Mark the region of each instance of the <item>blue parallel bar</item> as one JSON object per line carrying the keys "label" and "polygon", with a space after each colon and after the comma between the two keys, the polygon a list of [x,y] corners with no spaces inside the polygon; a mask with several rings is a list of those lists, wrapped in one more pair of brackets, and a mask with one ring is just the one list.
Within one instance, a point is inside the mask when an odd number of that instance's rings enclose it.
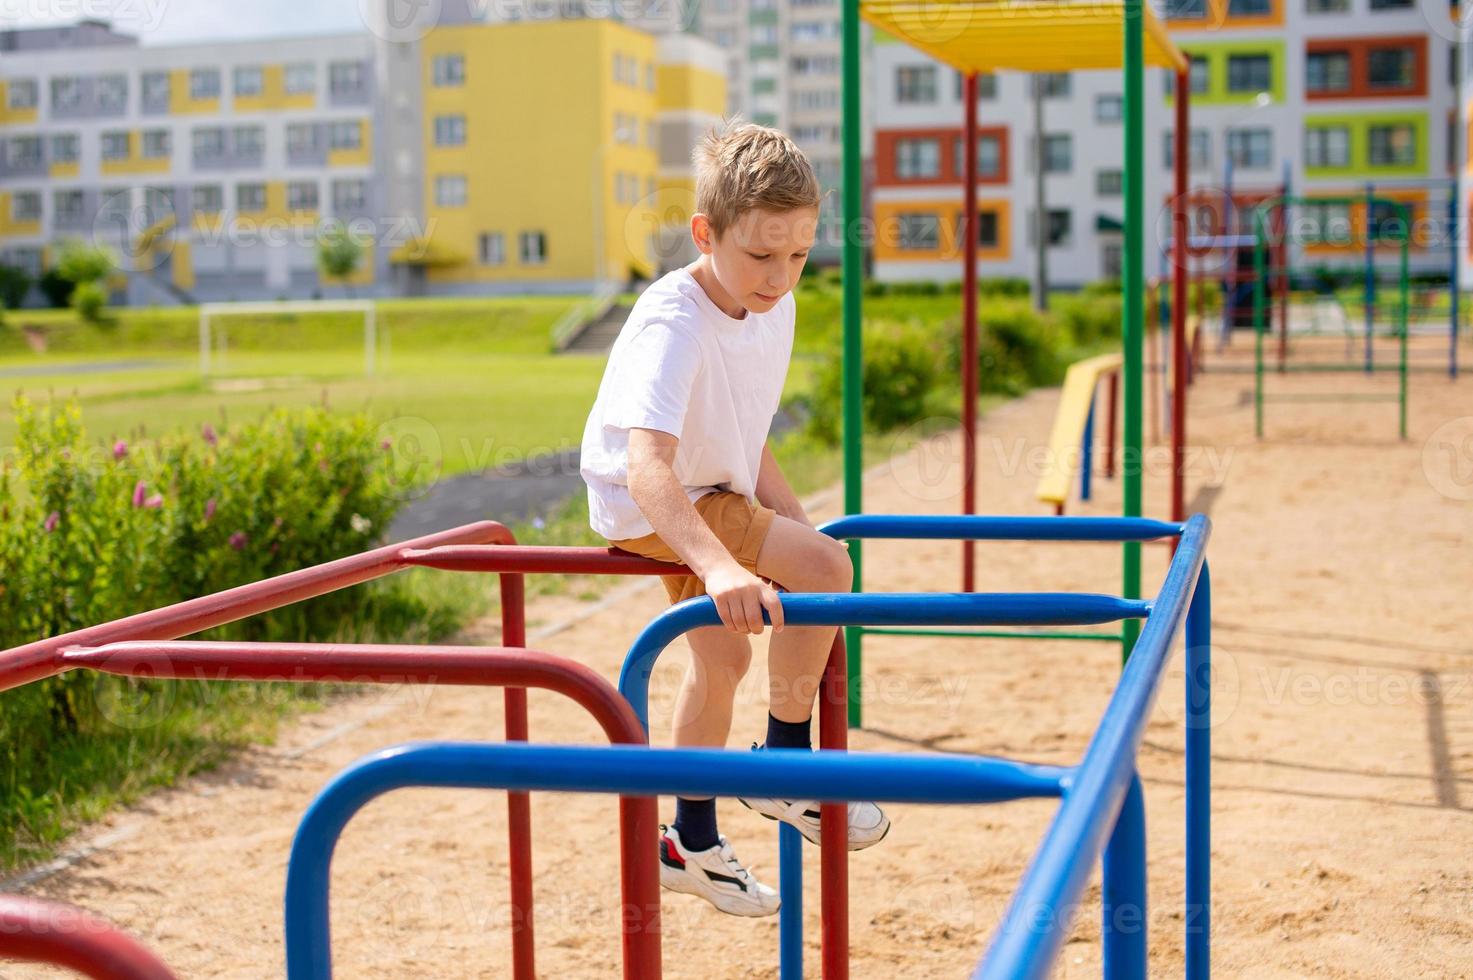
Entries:
{"label": "blue parallel bar", "polygon": [[1095,423],[1095,399],[1092,395],[1089,407],[1081,447],[1080,483],[1081,501],[1087,501],[1091,500],[1091,474],[1093,462],[1094,429]]}
{"label": "blue parallel bar", "polygon": [[[1068,933],[1068,911],[1086,887],[1095,858],[1101,854],[1134,777],[1134,762],[1177,630],[1181,630],[1203,566],[1211,525],[1203,515],[1190,517],[1160,592],[1083,759],[1066,789],[1065,798],[1010,904],[1001,927],[973,976],[982,980],[1045,979]],[[1049,928],[1036,927],[1040,921],[1049,923]]]}
{"label": "blue parallel bar", "polygon": [[803,886],[803,865],[801,849],[804,845],[803,837],[796,828],[784,823],[779,826],[780,914],[784,917],[780,922],[779,948],[780,952],[779,977],[783,980],[803,980],[803,935],[802,930]]}
{"label": "blue parallel bar", "polygon": [[950,515],[903,515],[859,514],[841,517],[820,525],[818,530],[836,539],[1071,541],[1111,542],[1146,541],[1180,536],[1186,526],[1180,523],[1128,517]]}
{"label": "blue parallel bar", "polygon": [[1148,942],[1146,832],[1143,794],[1139,778],[1133,775],[1103,857],[1102,894],[1102,944],[1104,980],[1143,980],[1147,974]]}
{"label": "blue parallel bar", "polygon": [[[1087,593],[785,594],[780,596],[787,626],[1014,625],[1094,625],[1150,615],[1150,601]],[[658,654],[679,636],[699,627],[721,625],[713,599],[701,595],[672,606],[648,623],[628,650],[620,674],[618,687],[648,732],[648,684]],[[1049,517],[1042,521],[1063,521],[1069,518]],[[764,609],[764,622],[770,621]]]}
{"label": "blue parallel bar", "polygon": [[1209,980],[1211,832],[1210,808],[1211,698],[1211,593],[1209,568],[1204,561],[1196,586],[1186,625],[1186,681],[1185,780],[1186,784],[1185,873],[1185,974],[1187,980]]}
{"label": "blue parallel bar", "polygon": [[508,743],[431,742],[392,747],[364,757],[335,776],[310,805],[294,837],[289,859],[285,896],[286,959],[288,980],[328,980],[331,976],[329,897],[330,865],[338,837],[353,815],[370,801],[392,790],[411,787],[597,792],[636,795],[814,797],[828,802],[856,799],[918,803],[988,803],[1058,796],[1071,770],[991,758],[937,754],[853,754],[827,751],[758,753],[704,749],[656,749],[640,746],[585,747]]}

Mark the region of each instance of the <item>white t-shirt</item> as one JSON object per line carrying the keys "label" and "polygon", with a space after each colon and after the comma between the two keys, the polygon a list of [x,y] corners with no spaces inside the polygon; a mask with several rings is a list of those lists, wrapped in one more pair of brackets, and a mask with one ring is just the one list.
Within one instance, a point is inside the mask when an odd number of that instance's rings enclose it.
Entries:
{"label": "white t-shirt", "polygon": [[754,500],[762,449],[780,400],[793,346],[796,301],[790,291],[771,311],[732,318],[721,310],[687,270],[675,269],[648,287],[638,300],[614,344],[581,441],[581,473],[587,483],[591,527],[610,541],[639,537],[653,532],[628,490],[628,437],[630,428],[648,428],[673,434],[680,440],[673,469],[692,502],[715,490],[732,491]]}

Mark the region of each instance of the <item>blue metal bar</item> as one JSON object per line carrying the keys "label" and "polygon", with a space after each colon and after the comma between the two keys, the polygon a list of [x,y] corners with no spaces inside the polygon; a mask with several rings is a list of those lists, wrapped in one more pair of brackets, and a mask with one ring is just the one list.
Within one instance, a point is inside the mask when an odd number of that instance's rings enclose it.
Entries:
{"label": "blue metal bar", "polygon": [[803,863],[802,856],[803,838],[796,828],[784,823],[779,828],[780,897],[779,948],[780,952],[779,973],[780,980],[803,980],[803,939],[802,920],[803,898]]}
{"label": "blue metal bar", "polygon": [[1186,620],[1186,675],[1185,786],[1186,806],[1185,853],[1185,980],[1207,980],[1210,974],[1211,810],[1211,594],[1209,566],[1204,560]]}
{"label": "blue metal bar", "polygon": [[[1087,593],[785,594],[780,594],[786,626],[1016,625],[1093,625],[1149,616],[1150,601]],[[721,625],[712,597],[699,596],[670,607],[648,623],[628,650],[617,685],[648,732],[648,685],[656,658],[673,640],[695,628]],[[1039,518],[1044,521],[1064,520],[1068,518]],[[764,622],[770,622],[764,609]]]}
{"label": "blue metal bar", "polygon": [[1087,416],[1081,449],[1080,482],[1081,501],[1087,501],[1091,500],[1091,471],[1093,463],[1093,452],[1095,413],[1095,398],[1092,394]]}
{"label": "blue metal bar", "polygon": [[920,515],[855,514],[838,518],[820,525],[817,530],[837,539],[951,540],[1068,541],[1116,542],[1153,540],[1178,536],[1183,534],[1184,524],[1142,518],[1062,516]]}
{"label": "blue metal bar", "polygon": [[1133,774],[1103,857],[1102,894],[1102,945],[1103,975],[1106,980],[1144,980],[1147,974],[1148,943],[1146,826],[1142,787],[1138,776]]}
{"label": "blue metal bar", "polygon": [[[1211,522],[1197,514],[1188,521],[1160,592],[1083,759],[1067,788],[1064,800],[1011,903],[1002,925],[974,976],[986,980],[1046,977],[1068,933],[1070,910],[1087,883],[1095,858],[1101,854],[1134,776],[1134,761],[1175,635],[1182,628],[1204,560]],[[1039,921],[1048,921],[1053,928],[1037,928]]]}
{"label": "blue metal bar", "polygon": [[1058,796],[1069,769],[996,759],[943,754],[853,754],[827,751],[757,753],[704,749],[653,749],[641,746],[596,747],[432,742],[392,747],[364,757],[335,776],[310,805],[294,837],[289,859],[285,896],[286,975],[292,980],[326,980],[331,977],[329,898],[330,867],[337,840],[353,815],[375,798],[396,789],[411,787],[599,792],[626,795],[809,797],[840,801],[855,799],[917,803],[985,803]]}

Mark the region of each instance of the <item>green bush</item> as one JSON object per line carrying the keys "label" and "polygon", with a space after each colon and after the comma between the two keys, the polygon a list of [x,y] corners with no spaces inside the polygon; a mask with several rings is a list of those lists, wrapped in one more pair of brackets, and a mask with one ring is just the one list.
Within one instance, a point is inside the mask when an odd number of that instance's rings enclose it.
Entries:
{"label": "green bush", "polygon": [[98,323],[102,318],[102,312],[107,302],[107,290],[97,281],[85,281],[77,283],[70,297],[70,305],[77,313],[81,319],[89,323]]}
{"label": "green bush", "polygon": [[38,281],[38,286],[52,308],[59,309],[67,308],[70,304],[71,296],[75,288],[76,284],[62,276],[58,269],[54,267],[44,272]]}
{"label": "green bush", "polygon": [[90,246],[78,239],[69,239],[61,246],[56,267],[62,277],[77,285],[102,280],[118,266],[111,251],[104,247]]}
{"label": "green bush", "polygon": [[[87,439],[76,403],[39,408],[22,398],[16,400],[17,443],[0,473],[0,650],[373,548],[402,503],[406,472],[365,415],[338,415],[324,409],[280,410],[229,431],[167,436],[146,442],[100,445]],[[197,711],[209,725],[213,705],[239,684],[136,681],[76,671],[0,694],[0,859],[43,847],[67,829],[57,814],[102,786],[130,780],[130,774],[83,763],[96,757],[137,758],[139,770],[179,768],[178,757],[194,758],[209,733],[188,729],[171,742],[161,735],[181,712]],[[399,577],[323,596],[200,634],[208,639],[309,641],[448,632],[458,624],[451,611],[408,591]],[[139,711],[167,711],[167,716],[138,718]]]}
{"label": "green bush", "polygon": [[24,301],[32,281],[31,277],[22,267],[0,264],[0,308],[18,309]]}
{"label": "green bush", "polygon": [[1123,313],[1123,302],[1120,294],[1088,295],[1082,294],[1055,297],[1051,304],[1051,311],[1074,345],[1089,346],[1104,340],[1121,337]]}
{"label": "green bush", "polygon": [[[1035,386],[1057,384],[1062,378],[1065,368],[1059,331],[1054,323],[1022,300],[998,299],[981,304],[979,308],[978,375],[979,392],[1018,395]],[[960,366],[960,335],[954,338],[954,362]]]}
{"label": "green bush", "polygon": [[[919,421],[928,415],[941,377],[941,367],[936,336],[915,323],[867,323],[864,332],[863,409],[866,428],[886,432]],[[830,445],[838,442],[841,434],[842,388],[842,356],[835,355],[826,360],[819,370],[813,398],[809,405],[808,429],[811,434]]]}

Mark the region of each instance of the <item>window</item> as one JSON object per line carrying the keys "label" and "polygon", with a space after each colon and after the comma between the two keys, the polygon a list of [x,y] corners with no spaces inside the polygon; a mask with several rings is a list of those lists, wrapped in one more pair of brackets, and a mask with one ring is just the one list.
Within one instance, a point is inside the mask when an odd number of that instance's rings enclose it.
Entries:
{"label": "window", "polygon": [[1034,76],[1034,84],[1040,87],[1042,96],[1046,98],[1067,98],[1071,91],[1071,76],[1067,73],[1052,72],[1054,73],[1039,73]]}
{"label": "window", "polygon": [[1350,166],[1349,129],[1344,126],[1311,126],[1305,129],[1305,166],[1321,168],[1346,167]]}
{"label": "window", "polygon": [[361,148],[361,129],[359,121],[340,121],[331,123],[329,130],[329,147],[334,150],[352,150]]}
{"label": "window", "polygon": [[100,203],[97,217],[100,222],[126,222],[131,205],[131,194],[128,188],[124,187],[102,188],[100,195]]}
{"label": "window", "polygon": [[525,265],[542,264],[546,261],[546,237],[544,233],[539,231],[521,232],[519,238],[519,253],[521,263]]}
{"label": "window", "polygon": [[1370,0],[1370,9],[1374,11],[1377,10],[1400,10],[1413,9],[1415,5],[1414,0]]}
{"label": "window", "polygon": [[1302,243],[1330,243],[1349,244],[1353,240],[1349,206],[1344,204],[1307,201],[1298,210],[1295,232]]}
{"label": "window", "polygon": [[150,159],[168,158],[171,153],[171,132],[166,129],[144,131],[142,135],[142,157]]}
{"label": "window", "polygon": [[80,152],[80,138],[78,134],[55,134],[50,137],[50,160],[54,163],[69,163],[78,161]]}
{"label": "window", "polygon": [[795,94],[795,108],[799,110],[814,110],[837,109],[840,104],[839,91],[832,89],[802,91]]}
{"label": "window", "polygon": [[190,72],[190,96],[192,100],[214,99],[219,97],[221,84],[220,73],[217,69],[195,69]]}
{"label": "window", "polygon": [[901,139],[896,142],[896,170],[898,179],[932,179],[940,176],[939,148],[936,139]]}
{"label": "window", "polygon": [[[999,219],[997,212],[992,210],[979,210],[976,223],[977,233],[977,245],[982,248],[997,248],[998,240]],[[956,240],[960,243],[964,242],[963,231],[961,226],[963,215],[959,213],[956,218]]]}
{"label": "window", "polygon": [[900,250],[934,250],[939,248],[939,237],[940,223],[937,215],[933,213],[900,213],[898,217],[899,245]]}
{"label": "window", "polygon": [[1165,13],[1166,19],[1181,19],[1185,20],[1204,19],[1207,14],[1207,0],[1172,0],[1166,7]]}
{"label": "window", "polygon": [[286,94],[299,94],[310,93],[315,90],[315,64],[311,62],[299,62],[286,65],[284,71],[284,90]]}
{"label": "window", "polygon": [[260,212],[266,209],[267,189],[265,183],[248,183],[238,184],[236,188],[236,210],[241,213]]}
{"label": "window", "polygon": [[192,152],[195,162],[214,160],[223,157],[225,153],[225,134],[223,128],[213,127],[212,128],[196,129],[192,131]]}
{"label": "window", "polygon": [[1306,0],[1306,12],[1311,14],[1318,13],[1329,13],[1336,12],[1343,13],[1349,11],[1349,0]]}
{"label": "window", "polygon": [[1095,122],[1100,123],[1119,123],[1123,117],[1123,97],[1116,93],[1097,95],[1095,101]]}
{"label": "window", "polygon": [[1072,138],[1070,134],[1046,134],[1043,141],[1043,173],[1068,173],[1072,168]]}
{"label": "window", "polygon": [[362,62],[356,61],[334,62],[329,65],[329,88],[331,93],[335,95],[352,95],[360,93],[364,87],[363,66]]}
{"label": "window", "polygon": [[435,56],[432,65],[432,86],[437,87],[456,87],[464,85],[465,79],[465,63],[463,54],[454,53]]}
{"label": "window", "polygon": [[1050,209],[1046,212],[1046,241],[1048,246],[1066,246],[1071,243],[1072,235],[1072,212],[1067,209]]}
{"label": "window", "polygon": [[840,22],[836,19],[827,21],[795,21],[790,24],[790,37],[795,42],[819,42],[839,38]]}
{"label": "window", "polygon": [[1316,51],[1307,53],[1306,62],[1306,90],[1311,93],[1348,91],[1351,87],[1350,76],[1350,57],[1347,51]]}
{"label": "window", "polygon": [[38,100],[38,89],[37,82],[33,79],[13,79],[9,81],[7,101],[10,110],[37,108]]}
{"label": "window", "polygon": [[898,103],[919,104],[935,103],[937,97],[936,86],[936,70],[934,66],[902,66],[897,69],[896,80],[896,99]]}
{"label": "window", "polygon": [[1229,0],[1227,12],[1228,17],[1266,16],[1272,13],[1272,0]]}
{"label": "window", "polygon": [[96,82],[96,99],[99,109],[109,112],[119,112],[125,109],[128,95],[128,79],[126,75],[118,74],[100,76]]}
{"label": "window", "polygon": [[[979,73],[977,77],[977,96],[979,100],[997,98],[997,78],[996,73],[988,73]],[[964,75],[960,72],[955,72],[955,96],[958,101],[962,100],[964,85]]]}
{"label": "window", "polygon": [[16,191],[12,198],[12,220],[16,222],[26,222],[39,221],[41,217],[41,196],[39,192],[31,191]]}
{"label": "window", "polygon": [[1416,210],[1411,206],[1406,205],[1398,206],[1395,202],[1381,201],[1372,203],[1370,214],[1369,231],[1372,241],[1399,241],[1409,234],[1408,219],[1414,216]]}
{"label": "window", "polygon": [[297,155],[316,151],[318,144],[318,128],[312,124],[302,123],[293,123],[286,126],[286,138],[288,153],[292,155]]}
{"label": "window", "polygon": [[42,163],[42,145],[41,138],[37,136],[20,136],[9,139],[8,159],[11,165],[17,167],[28,167],[37,166]]}
{"label": "window", "polygon": [[74,109],[80,105],[81,97],[80,80],[74,76],[51,79],[51,105],[54,110],[63,110]]}
{"label": "window", "polygon": [[24,270],[33,278],[39,278],[42,274],[43,255],[40,247],[20,246],[14,248],[10,251],[9,264],[13,265]]}
{"label": "window", "polygon": [[1229,130],[1227,135],[1228,141],[1228,153],[1235,166],[1246,168],[1264,169],[1270,167],[1272,160],[1272,131],[1265,128]]}
{"label": "window", "polygon": [[[1210,86],[1210,65],[1207,59],[1199,56],[1189,58],[1189,81],[1191,95],[1206,93]],[[1173,77],[1168,74],[1168,78]]]}
{"label": "window", "polygon": [[[1210,133],[1203,129],[1193,129],[1189,134],[1189,168],[1194,169],[1209,169],[1211,164],[1211,144]],[[1168,169],[1174,168],[1174,131],[1169,129],[1163,133],[1164,141],[1164,166]]]}
{"label": "window", "polygon": [[1121,243],[1107,242],[1101,245],[1101,275],[1108,279],[1117,279],[1121,277],[1123,272],[1123,253]]}
{"label": "window", "polygon": [[130,133],[126,131],[109,131],[101,133],[101,159],[106,160],[125,160],[131,156]]}
{"label": "window", "polygon": [[[839,71],[839,60],[837,56],[802,56],[791,58],[791,65],[793,74],[799,76],[826,75],[837,75]],[[932,69],[932,85],[933,93],[932,98],[934,101],[934,69]]]}
{"label": "window", "polygon": [[208,185],[197,185],[191,189],[191,209],[194,213],[212,214],[220,212],[223,208],[223,188],[219,185],[212,184]]}
{"label": "window", "polygon": [[1382,89],[1403,89],[1412,87],[1414,83],[1415,53],[1411,47],[1372,48],[1368,53],[1368,83],[1371,88]]}
{"label": "window", "polygon": [[436,206],[445,208],[464,207],[467,202],[467,181],[465,175],[442,175],[435,178],[435,200]]}
{"label": "window", "polygon": [[1108,197],[1119,197],[1123,192],[1123,172],[1118,169],[1102,169],[1095,172],[1095,188],[1097,196]]}
{"label": "window", "polygon": [[340,214],[362,210],[366,203],[366,193],[364,180],[358,178],[333,181],[332,188],[334,214]]}
{"label": "window", "polygon": [[498,232],[493,233],[482,233],[479,237],[479,260],[481,265],[496,266],[503,265],[505,261],[504,246],[504,236]]}
{"label": "window", "polygon": [[56,224],[75,225],[81,223],[85,220],[85,202],[84,193],[80,190],[54,191],[53,198],[54,220]]}
{"label": "window", "polygon": [[1371,166],[1402,166],[1415,164],[1417,155],[1415,127],[1410,124],[1372,125],[1368,130],[1369,162]]}
{"label": "window", "polygon": [[315,181],[300,181],[287,184],[287,190],[288,210],[296,212],[316,211],[319,206],[319,187]]}
{"label": "window", "polygon": [[[979,136],[977,154],[977,174],[979,178],[1000,176],[1002,169],[1001,140],[995,136]],[[963,139],[957,137],[954,141],[954,169],[959,176],[964,168],[964,152],[965,144]]]}
{"label": "window", "polygon": [[173,199],[172,193],[169,189],[160,187],[146,187],[143,194],[146,225],[150,226],[163,219],[174,214]]}
{"label": "window", "polygon": [[1227,64],[1228,72],[1227,85],[1229,92],[1242,93],[1255,93],[1268,91],[1271,87],[1271,60],[1268,54],[1255,54],[1251,55],[1230,55]]}
{"label": "window", "polygon": [[466,143],[466,121],[464,115],[445,115],[434,117],[434,141],[436,146],[460,146]]}
{"label": "window", "polygon": [[143,73],[141,77],[141,94],[144,105],[158,107],[167,105],[171,96],[170,73],[162,71],[151,71]]}
{"label": "window", "polygon": [[241,158],[257,158],[262,155],[264,146],[264,129],[259,126],[239,126],[232,129],[232,140],[234,155]]}
{"label": "window", "polygon": [[234,68],[233,77],[233,92],[236,97],[252,97],[261,95],[263,90],[263,78],[262,69],[258,66],[243,66]]}

